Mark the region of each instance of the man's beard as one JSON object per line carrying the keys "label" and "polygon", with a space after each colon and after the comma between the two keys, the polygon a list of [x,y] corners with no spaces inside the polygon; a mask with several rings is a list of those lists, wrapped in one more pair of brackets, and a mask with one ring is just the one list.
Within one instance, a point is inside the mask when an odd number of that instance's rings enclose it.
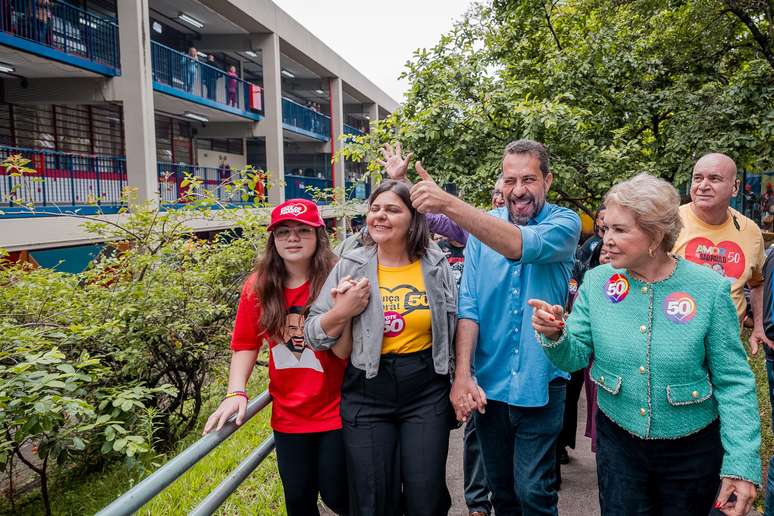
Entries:
{"label": "man's beard", "polygon": [[291,337],[285,343],[288,348],[293,352],[299,353],[303,352],[305,347],[303,343],[299,346],[296,345],[292,337]]}
{"label": "man's beard", "polygon": [[[511,196],[507,201],[508,214],[510,222],[515,225],[525,225],[541,210],[545,203],[544,199],[538,202],[530,193],[518,198]],[[512,200],[513,202],[524,201],[528,201],[532,203],[532,210],[528,213],[524,215],[515,213],[511,210],[512,205],[511,204]]]}

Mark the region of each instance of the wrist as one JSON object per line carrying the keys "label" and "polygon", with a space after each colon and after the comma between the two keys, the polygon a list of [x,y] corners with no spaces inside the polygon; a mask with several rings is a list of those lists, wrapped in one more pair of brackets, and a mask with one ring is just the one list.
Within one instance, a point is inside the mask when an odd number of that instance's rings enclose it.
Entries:
{"label": "wrist", "polygon": [[455,371],[455,381],[467,381],[472,379],[472,373],[470,367],[460,367],[458,366]]}
{"label": "wrist", "polygon": [[228,391],[224,398],[225,399],[242,397],[243,398],[247,401],[249,401],[249,397],[246,391],[242,390],[234,390],[232,391]]}

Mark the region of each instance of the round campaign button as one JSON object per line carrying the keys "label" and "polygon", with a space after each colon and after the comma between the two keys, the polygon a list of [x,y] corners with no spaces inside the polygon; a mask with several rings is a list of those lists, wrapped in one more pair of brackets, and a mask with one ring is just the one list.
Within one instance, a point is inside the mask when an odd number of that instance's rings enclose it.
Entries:
{"label": "round campaign button", "polygon": [[687,323],[695,317],[696,313],[696,304],[694,299],[689,294],[682,292],[675,292],[665,297],[663,304],[663,310],[667,318],[676,323],[681,324]]}
{"label": "round campaign button", "polygon": [[617,273],[610,277],[605,286],[605,294],[611,302],[618,303],[624,300],[627,296],[630,289],[630,285],[628,279],[623,275]]}

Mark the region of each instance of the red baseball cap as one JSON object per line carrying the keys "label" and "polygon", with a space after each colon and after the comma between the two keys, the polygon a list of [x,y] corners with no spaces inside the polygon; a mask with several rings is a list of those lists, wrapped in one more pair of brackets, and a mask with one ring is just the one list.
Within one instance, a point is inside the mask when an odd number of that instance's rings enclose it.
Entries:
{"label": "red baseball cap", "polygon": [[271,222],[267,229],[271,231],[280,223],[287,221],[293,221],[314,227],[320,227],[324,226],[324,222],[315,203],[306,199],[290,199],[276,206],[271,213]]}

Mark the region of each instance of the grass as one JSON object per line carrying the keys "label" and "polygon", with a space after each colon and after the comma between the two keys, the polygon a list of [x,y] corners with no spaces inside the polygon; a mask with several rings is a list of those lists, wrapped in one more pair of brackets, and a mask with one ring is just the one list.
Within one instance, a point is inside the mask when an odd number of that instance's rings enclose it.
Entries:
{"label": "grass", "polygon": [[749,354],[749,346],[747,343],[749,337],[750,331],[745,329],[743,335],[743,340],[746,344],[750,358],[749,362],[756,379],[756,387],[759,404],[759,411],[761,419],[761,457],[764,471],[762,479],[763,489],[759,490],[755,506],[756,509],[762,512],[765,498],[766,476],[769,459],[774,453],[774,435],[772,434],[771,415],[771,406],[768,386],[765,355],[764,350],[760,349],[756,357]]}
{"label": "grass", "polygon": [[[143,507],[137,514],[144,515],[186,515],[240,463],[243,459],[271,434],[270,421],[271,409],[263,410],[159,495]],[[51,488],[52,509],[55,515],[75,515],[94,514],[165,462],[200,438],[200,432],[207,418],[216,408],[226,387],[225,369],[212,383],[208,389],[212,394],[202,409],[195,432],[179,442],[173,453],[155,460],[144,474],[129,471],[121,464],[112,464],[102,471],[93,472],[83,478],[61,477]],[[283,494],[273,452],[224,503],[216,514],[223,515],[272,515],[285,514]],[[17,514],[22,516],[43,514],[42,504],[35,490],[17,504]],[[268,378],[266,366],[257,366],[248,389],[252,397],[266,389]],[[10,513],[10,507],[6,504],[0,506],[3,512]],[[266,364],[267,358],[264,350],[259,357]]]}

